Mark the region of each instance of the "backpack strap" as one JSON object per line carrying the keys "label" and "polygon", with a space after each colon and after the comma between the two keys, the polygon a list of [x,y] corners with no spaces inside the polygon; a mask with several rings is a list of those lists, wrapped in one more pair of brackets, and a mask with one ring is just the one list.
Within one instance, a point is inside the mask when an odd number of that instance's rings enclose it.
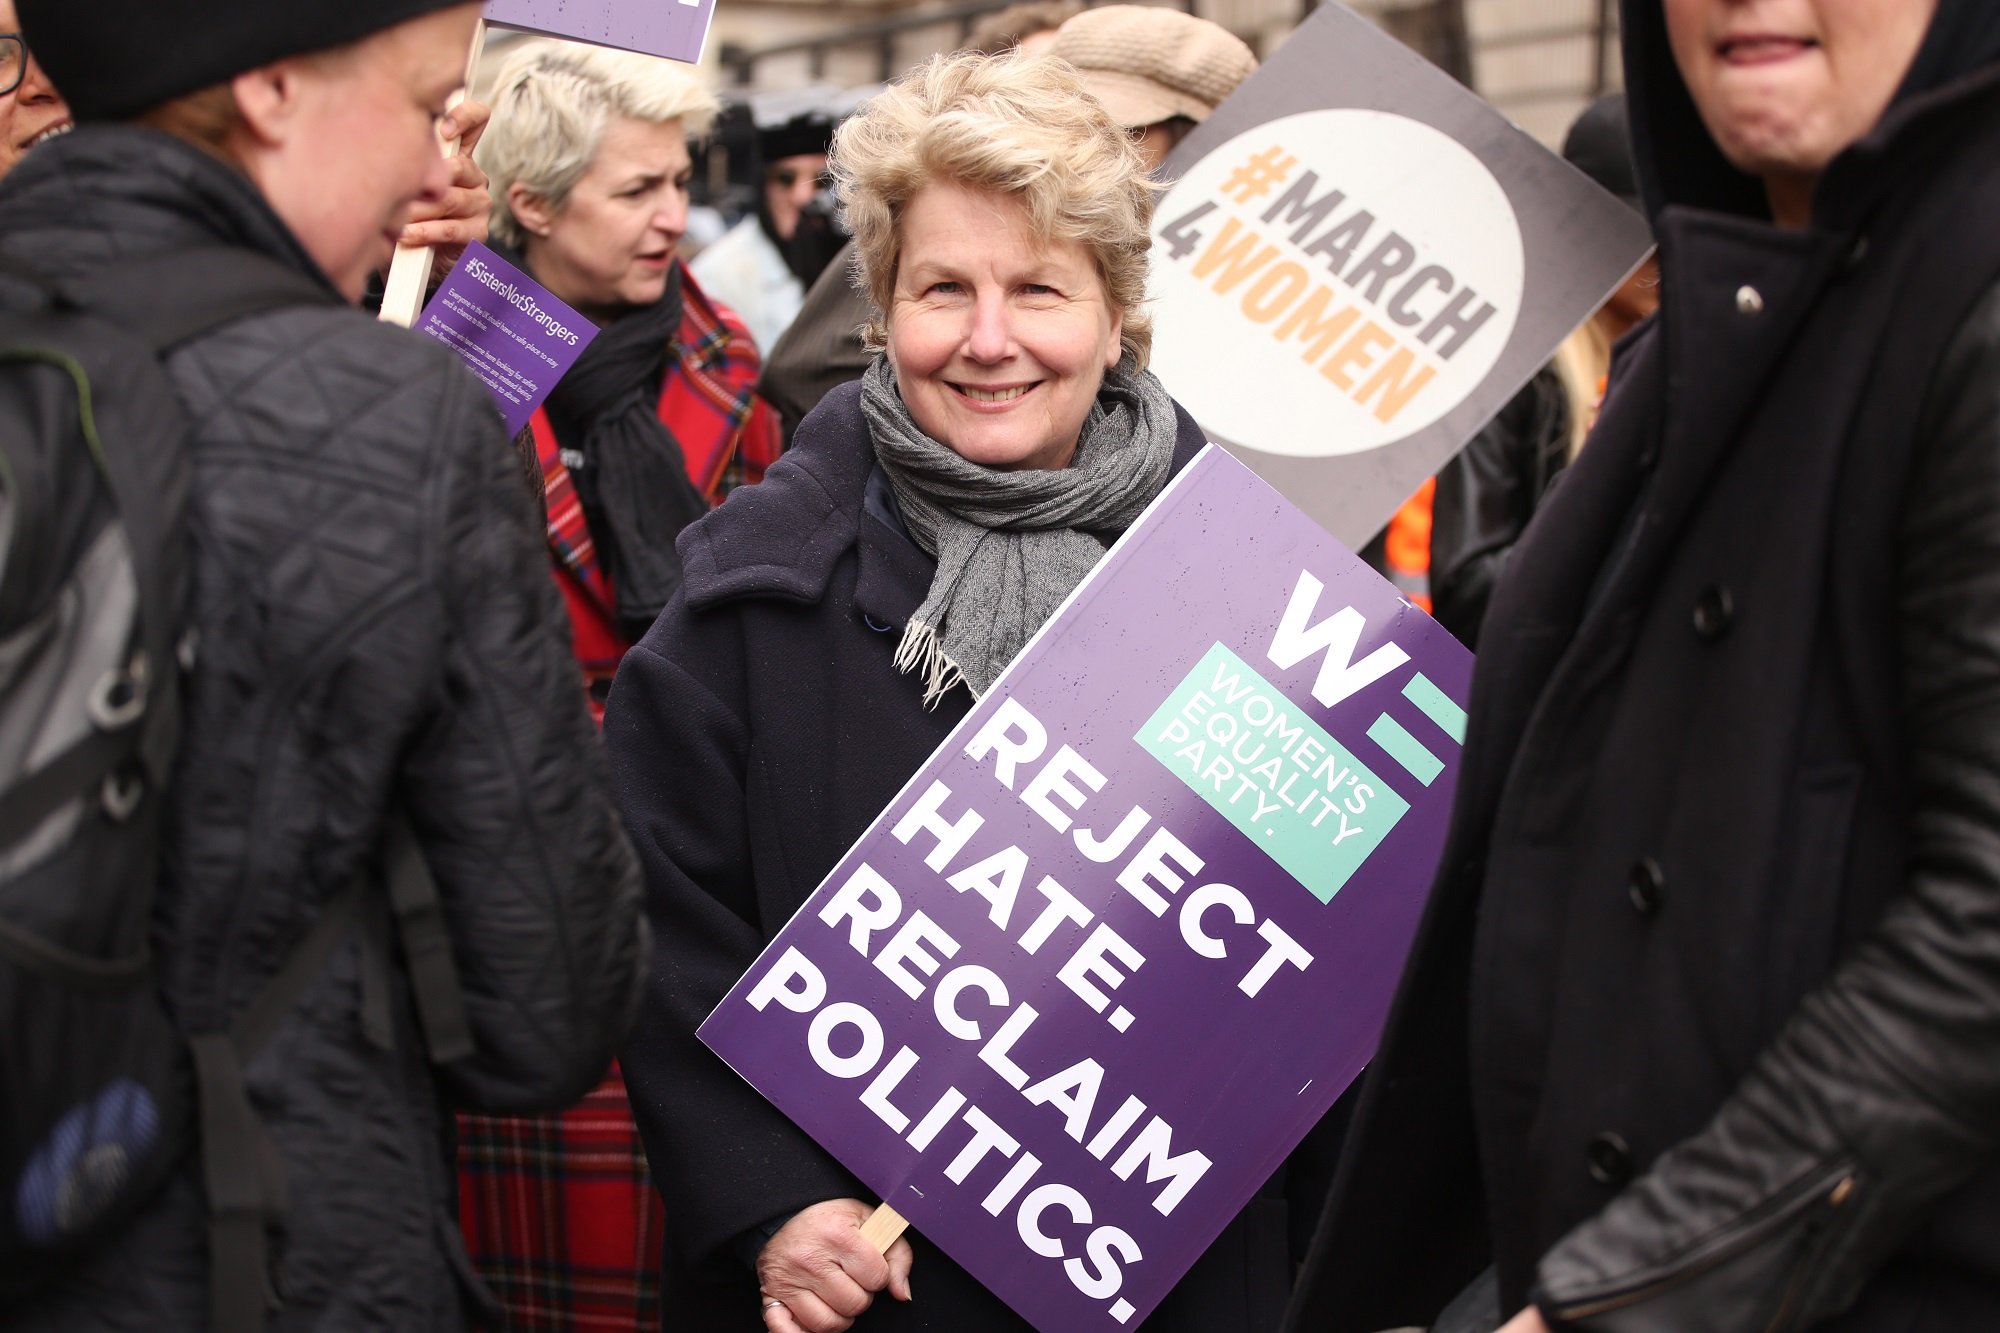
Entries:
{"label": "backpack strap", "polygon": [[443,1066],[471,1057],[475,1050],[438,889],[407,819],[399,815],[391,820],[388,845],[388,893],[417,1012],[431,1063]]}
{"label": "backpack strap", "polygon": [[[334,951],[354,923],[370,884],[364,873],[332,900],[280,969],[249,1004],[228,1032],[191,1038],[199,1102],[203,1176],[208,1201],[212,1333],[260,1333],[276,1297],[271,1278],[270,1233],[289,1211],[284,1163],[247,1097],[242,1070],[274,1034],[308,987],[329,965]],[[385,859],[388,895],[430,1061],[442,1065],[471,1056],[474,1049],[437,886],[406,816],[394,813],[388,823]],[[368,982],[368,963],[364,958],[362,1027],[388,1029],[388,1017],[370,1012],[388,997]]]}
{"label": "backpack strap", "polygon": [[469,1057],[475,1051],[439,892],[407,819],[397,815],[389,822],[386,860],[387,892],[378,909],[365,916],[361,978],[361,1022],[364,1039],[383,1051],[395,1049],[390,977],[398,944],[429,1061],[442,1067]]}
{"label": "backpack strap", "polygon": [[209,1213],[210,1327],[214,1333],[261,1333],[268,1309],[276,1303],[269,1252],[269,1230],[289,1209],[284,1163],[248,1098],[242,1070],[329,961],[354,917],[365,887],[359,880],[331,901],[277,975],[270,980],[229,1031],[190,1039],[199,1105],[202,1172]]}
{"label": "backpack strap", "polygon": [[[33,832],[51,813],[108,780],[135,747],[133,726],[128,725],[109,729],[96,726],[56,758],[35,769],[0,796],[0,847],[12,847]],[[105,964],[46,945],[39,951],[61,955],[61,965],[87,972],[102,972]],[[126,969],[121,963],[107,975],[123,975]],[[13,934],[0,922],[0,933]]]}

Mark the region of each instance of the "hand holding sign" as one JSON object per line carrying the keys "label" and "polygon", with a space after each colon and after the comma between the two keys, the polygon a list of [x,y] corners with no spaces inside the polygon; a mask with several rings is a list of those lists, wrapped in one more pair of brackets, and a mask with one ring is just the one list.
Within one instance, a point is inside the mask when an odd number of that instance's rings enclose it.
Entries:
{"label": "hand holding sign", "polygon": [[885,1289],[897,1300],[909,1301],[913,1251],[908,1241],[899,1239],[884,1252],[867,1237],[864,1227],[873,1210],[857,1199],[838,1199],[811,1206],[792,1217],[763,1248],[757,1266],[766,1326],[773,1333],[839,1333],[872,1304],[875,1294]]}
{"label": "hand holding sign", "polygon": [[438,127],[441,138],[457,141],[457,149],[450,159],[452,180],[444,195],[432,202],[419,201],[398,240],[399,247],[429,247],[433,249],[433,277],[456,266],[469,243],[486,241],[492,203],[488,178],[472,155],[490,119],[490,109],[481,103],[466,100],[450,111]]}
{"label": "hand holding sign", "polygon": [[[424,303],[425,292],[433,272],[433,254],[429,245],[417,246],[405,242],[399,244],[391,264],[380,310],[380,319],[406,327],[411,326]],[[483,53],[486,39],[486,25],[483,21],[476,25],[466,64],[465,86],[470,86]],[[440,124],[440,149],[446,158],[457,158],[461,150],[456,138],[446,132]],[[465,103],[463,87],[452,99],[449,111],[455,111]],[[463,122],[454,121],[448,111],[446,121],[456,126]],[[454,165],[454,181],[462,173]],[[485,122],[482,118],[477,128],[482,132]]]}

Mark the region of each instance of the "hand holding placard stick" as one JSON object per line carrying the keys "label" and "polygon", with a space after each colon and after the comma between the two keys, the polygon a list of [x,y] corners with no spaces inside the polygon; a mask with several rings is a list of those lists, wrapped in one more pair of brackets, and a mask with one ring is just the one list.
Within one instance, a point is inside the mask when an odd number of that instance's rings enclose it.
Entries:
{"label": "hand holding placard stick", "polygon": [[[399,245],[392,261],[380,312],[380,319],[406,327],[411,327],[423,305],[431,273],[435,247]],[[476,27],[466,67],[465,86],[450,99],[449,108],[454,109],[465,100],[466,90],[473,82],[485,46],[486,24],[483,19]],[[441,144],[442,154],[449,159],[459,152],[459,140],[455,137]]]}

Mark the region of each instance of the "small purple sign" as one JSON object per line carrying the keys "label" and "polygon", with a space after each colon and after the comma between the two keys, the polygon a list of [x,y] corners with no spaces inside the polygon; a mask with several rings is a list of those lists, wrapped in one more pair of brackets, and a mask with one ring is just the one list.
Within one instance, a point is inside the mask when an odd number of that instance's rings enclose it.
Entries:
{"label": "small purple sign", "polygon": [[474,242],[425,307],[418,324],[419,331],[448,345],[489,388],[510,434],[518,433],[594,338],[598,329],[487,247]]}
{"label": "small purple sign", "polygon": [[1046,1333],[1128,1329],[1147,1316],[1372,1057],[1438,858],[1462,744],[1471,657],[1454,639],[1242,464],[1212,445],[1154,503],[916,775],[700,1028],[702,1039],[932,1241]]}
{"label": "small purple sign", "polygon": [[692,63],[700,61],[714,12],[715,0],[486,0],[485,16],[490,23]]}

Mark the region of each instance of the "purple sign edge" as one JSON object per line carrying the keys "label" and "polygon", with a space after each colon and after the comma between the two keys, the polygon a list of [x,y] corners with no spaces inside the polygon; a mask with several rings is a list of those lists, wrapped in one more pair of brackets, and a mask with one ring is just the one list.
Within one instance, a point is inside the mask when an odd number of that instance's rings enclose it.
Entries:
{"label": "purple sign edge", "polygon": [[[702,0],[699,38],[691,45],[671,34],[655,35],[657,30],[649,25],[644,34],[624,28],[616,39],[612,35],[594,36],[568,29],[536,23],[520,15],[533,7],[537,0],[486,0],[484,11],[487,24],[515,31],[630,51],[689,64],[698,64],[705,53],[718,0]],[[599,0],[608,10],[633,10],[633,17],[625,21],[637,26],[675,0],[657,0],[649,5],[642,0]],[[496,16],[496,9],[513,17]]]}

